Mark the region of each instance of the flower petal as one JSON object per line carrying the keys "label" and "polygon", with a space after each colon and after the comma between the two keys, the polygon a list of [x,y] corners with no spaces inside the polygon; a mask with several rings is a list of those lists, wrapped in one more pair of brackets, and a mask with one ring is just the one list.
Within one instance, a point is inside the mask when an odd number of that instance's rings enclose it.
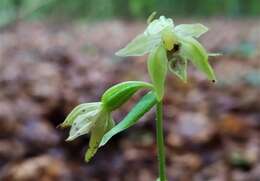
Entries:
{"label": "flower petal", "polygon": [[71,141],[82,135],[87,134],[88,134],[91,129],[95,123],[95,116],[97,116],[100,110],[96,110],[89,112],[85,114],[78,116],[75,121],[74,121],[70,130],[69,136],[66,141]]}
{"label": "flower petal", "polygon": [[66,118],[64,122],[61,125],[61,127],[67,127],[72,125],[75,120],[78,116],[86,113],[90,111],[92,111],[98,108],[99,106],[100,108],[101,103],[99,102],[96,102],[92,103],[84,103],[77,106],[72,110]]}
{"label": "flower petal", "polygon": [[125,47],[121,49],[117,52],[116,53],[117,56],[123,56],[121,57],[130,56],[141,56],[147,53],[148,53],[160,44],[161,40],[161,39],[160,35],[150,35],[140,34],[134,39]]}
{"label": "flower petal", "polygon": [[207,75],[208,79],[215,81],[216,79],[214,72],[211,66],[208,61],[208,55],[206,51],[199,42],[194,39],[195,38],[188,37],[186,38],[184,38],[180,39],[181,43],[181,47],[180,52],[181,56],[185,57],[190,60],[191,60],[194,65],[201,71]]}
{"label": "flower petal", "polygon": [[175,31],[178,35],[182,36],[195,37],[197,38],[200,37],[200,36],[208,31],[208,28],[205,26],[201,24],[183,24],[179,25],[175,27]]}

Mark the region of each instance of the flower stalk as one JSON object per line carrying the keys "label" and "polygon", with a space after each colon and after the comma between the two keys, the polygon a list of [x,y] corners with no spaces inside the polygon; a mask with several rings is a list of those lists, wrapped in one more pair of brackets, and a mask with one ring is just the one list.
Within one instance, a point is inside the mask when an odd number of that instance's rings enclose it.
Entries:
{"label": "flower stalk", "polygon": [[165,154],[164,138],[163,123],[163,105],[162,101],[161,101],[156,104],[156,131],[157,149],[158,156],[159,172],[159,177],[160,181],[165,181],[167,180],[166,173]]}

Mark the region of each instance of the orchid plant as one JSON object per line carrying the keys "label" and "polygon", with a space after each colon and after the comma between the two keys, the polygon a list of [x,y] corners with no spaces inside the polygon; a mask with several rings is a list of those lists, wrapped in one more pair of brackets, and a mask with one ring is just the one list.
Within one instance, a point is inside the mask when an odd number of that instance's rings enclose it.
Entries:
{"label": "orchid plant", "polygon": [[[165,82],[168,71],[172,73],[185,82],[187,82],[187,65],[189,60],[202,72],[206,75],[209,80],[215,82],[216,78],[213,70],[208,61],[208,57],[219,55],[208,53],[202,45],[197,40],[200,36],[208,31],[208,28],[201,24],[183,24],[175,26],[172,19],[161,16],[157,19],[154,19],[154,13],[148,18],[148,26],[145,31],[132,40],[128,45],[117,52],[116,55],[121,57],[132,56],[142,56],[149,53],[148,58],[147,65],[151,83],[139,81],[129,81],[117,84],[105,91],[101,98],[101,102],[89,103],[84,103],[74,108],[61,125],[63,127],[71,127],[67,141],[71,141],[82,135],[90,134],[89,147],[85,155],[85,160],[89,161],[97,151],[99,147],[103,146],[115,135],[134,125],[143,115],[156,106],[156,133],[158,153],[159,169],[159,181],[166,181],[165,161],[163,127],[163,106],[162,102],[164,95]],[[113,119],[111,113],[119,108],[132,97],[135,93],[142,89],[147,89],[148,93],[142,97],[139,101],[129,112],[122,121],[116,124]]]}

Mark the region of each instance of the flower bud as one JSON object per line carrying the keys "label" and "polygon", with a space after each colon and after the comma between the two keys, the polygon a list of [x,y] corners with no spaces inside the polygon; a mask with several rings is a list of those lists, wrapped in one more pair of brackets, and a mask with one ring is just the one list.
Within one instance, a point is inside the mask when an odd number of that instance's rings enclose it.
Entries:
{"label": "flower bud", "polygon": [[120,83],[108,89],[103,95],[101,99],[103,104],[104,104],[104,107],[110,111],[112,111],[120,107],[121,106],[132,97],[132,95],[142,88],[146,88],[151,89],[154,87],[150,84],[145,82],[139,81],[128,81],[126,82]]}

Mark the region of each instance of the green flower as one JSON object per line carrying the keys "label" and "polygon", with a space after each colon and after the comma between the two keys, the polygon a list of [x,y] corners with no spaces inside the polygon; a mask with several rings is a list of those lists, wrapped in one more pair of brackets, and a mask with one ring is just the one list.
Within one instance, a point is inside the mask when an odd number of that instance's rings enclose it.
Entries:
{"label": "green flower", "polygon": [[114,122],[112,118],[111,113],[104,108],[103,103],[99,102],[95,102],[97,103],[87,103],[81,104],[74,108],[61,125],[62,127],[66,127],[71,126],[70,132],[67,141],[71,141],[81,136],[86,134],[90,134],[90,138],[89,147],[85,155],[85,160],[88,161],[93,157],[96,152],[101,141],[106,132],[108,132],[114,126]]}
{"label": "green flower", "polygon": [[116,55],[121,56],[141,56],[148,53],[150,54],[148,60],[148,70],[152,81],[155,87],[156,93],[159,100],[163,97],[163,89],[166,75],[168,69],[177,76],[181,79],[186,82],[187,78],[187,60],[189,60],[202,72],[206,75],[208,79],[215,81],[216,79],[214,72],[211,66],[208,61],[208,56],[214,54],[208,54],[204,47],[195,39],[198,38],[203,34],[207,32],[208,28],[201,24],[183,24],[174,26],[172,19],[162,16],[158,19],[156,19],[151,22],[143,33],[139,35],[134,39],[125,47],[117,52]]}
{"label": "green flower", "polygon": [[115,124],[113,119],[111,115],[111,112],[119,108],[133,96],[138,90],[143,89],[153,89],[152,85],[148,83],[140,81],[126,81],[128,82],[123,82],[115,85],[110,88],[106,91],[104,93],[101,98],[101,102],[88,103],[84,103],[79,105],[72,110],[65,120],[61,125],[61,127],[71,127],[70,130],[69,136],[66,141],[72,141],[81,136],[86,134],[90,134],[89,148],[88,149],[85,156],[85,160],[88,161],[93,157],[97,150],[104,135],[113,128]]}

